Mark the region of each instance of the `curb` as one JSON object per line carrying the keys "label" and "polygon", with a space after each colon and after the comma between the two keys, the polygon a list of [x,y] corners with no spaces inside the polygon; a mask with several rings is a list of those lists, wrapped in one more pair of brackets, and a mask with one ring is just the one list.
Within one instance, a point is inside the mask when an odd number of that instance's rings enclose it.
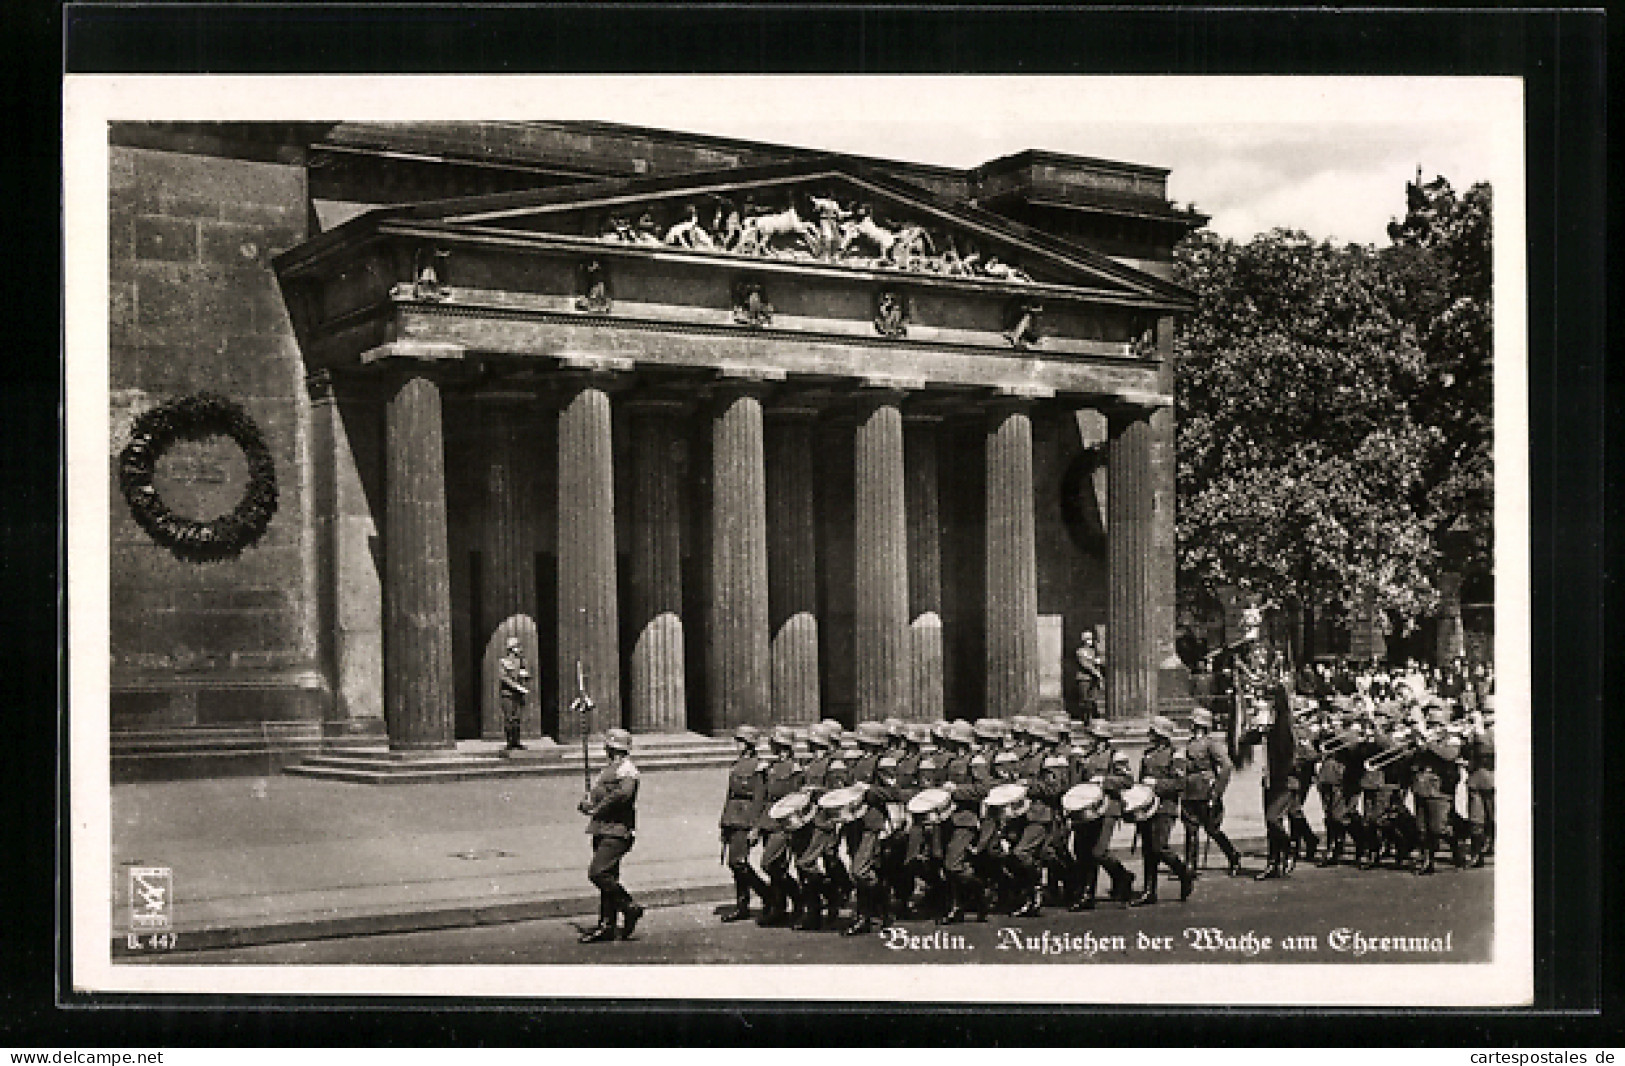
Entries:
{"label": "curb", "polygon": [[[449,904],[421,911],[368,913],[226,926],[171,930],[177,941],[174,950],[186,952],[238,948],[283,943],[486,926],[596,914],[599,902],[596,894],[565,897],[540,897],[485,904]],[[651,889],[640,893],[639,902],[647,908],[671,907],[732,900],[734,890],[731,882]],[[128,959],[152,959],[162,956],[152,949],[130,948],[124,935],[111,937],[112,957]],[[1253,855],[1266,843],[1263,837],[1232,837],[1232,841],[1243,854]]]}
{"label": "curb", "polygon": [[[600,899],[596,895],[523,899],[490,904],[455,904],[422,911],[377,913],[265,922],[258,924],[171,930],[178,951],[213,950],[315,940],[474,927],[597,914]],[[655,889],[640,893],[639,902],[646,907],[667,907],[732,900],[734,890],[731,883]],[[143,948],[131,949],[124,935],[115,935],[111,941],[113,958],[157,958],[161,953]]]}

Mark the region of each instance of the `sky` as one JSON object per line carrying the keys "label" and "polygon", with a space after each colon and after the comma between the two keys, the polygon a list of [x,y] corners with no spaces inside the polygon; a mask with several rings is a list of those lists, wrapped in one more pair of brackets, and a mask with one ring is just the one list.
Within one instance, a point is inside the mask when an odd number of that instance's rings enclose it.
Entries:
{"label": "sky", "polygon": [[1334,241],[1385,244],[1387,223],[1404,212],[1405,185],[1421,166],[1426,179],[1443,174],[1458,190],[1491,178],[1522,150],[1516,83],[1493,79],[1211,78],[715,78],[591,80],[598,90],[581,100],[579,79],[562,79],[566,90],[550,93],[548,117],[588,117],[965,168],[1030,146],[1168,168],[1170,199],[1210,214],[1212,229],[1238,240],[1279,227]]}

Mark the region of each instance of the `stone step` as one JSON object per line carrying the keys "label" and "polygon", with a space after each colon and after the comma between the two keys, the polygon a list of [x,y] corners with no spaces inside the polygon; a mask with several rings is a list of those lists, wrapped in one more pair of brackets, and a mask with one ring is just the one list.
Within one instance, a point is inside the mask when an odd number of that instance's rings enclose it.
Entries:
{"label": "stone step", "polygon": [[[581,773],[581,763],[558,759],[490,759],[444,760],[427,763],[420,761],[404,763],[379,760],[336,760],[329,757],[316,756],[284,768],[285,773],[301,777],[369,784],[397,784],[501,778],[570,776]],[[641,771],[719,767],[729,765],[734,757],[732,753],[701,753],[652,756],[636,759]],[[602,763],[595,760],[589,765],[592,773],[602,768]]]}
{"label": "stone step", "polygon": [[[396,753],[381,745],[353,746],[341,752],[328,750],[308,754],[301,762],[285,767],[285,772],[299,776],[362,783],[406,783],[520,776],[562,776],[581,773],[580,741],[561,743],[546,740],[529,742],[526,751],[511,754],[504,752],[499,741],[460,741],[454,751],[413,754]],[[640,769],[651,770],[725,766],[735,759],[733,742],[691,733],[638,735],[634,742],[634,758]],[[589,768],[594,773],[604,765],[600,740],[589,739]]]}

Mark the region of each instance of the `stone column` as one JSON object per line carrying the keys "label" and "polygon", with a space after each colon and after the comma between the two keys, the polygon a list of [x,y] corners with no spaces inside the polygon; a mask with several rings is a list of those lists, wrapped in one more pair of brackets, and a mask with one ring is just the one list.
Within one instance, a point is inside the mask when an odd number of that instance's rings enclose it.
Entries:
{"label": "stone column", "polygon": [[813,407],[776,404],[766,411],[766,476],[772,715],[772,723],[806,724],[820,719],[819,628],[817,613],[817,544],[814,496],[814,428],[817,411]]}
{"label": "stone column", "polygon": [[481,648],[481,735],[489,740],[503,737],[500,662],[507,638],[517,638],[532,676],[532,695],[526,700],[521,721],[521,735],[529,740],[541,736],[540,684],[546,681],[547,666],[539,661],[536,619],[535,535],[536,517],[534,477],[529,476],[535,451],[528,412],[537,402],[532,393],[487,391],[477,396],[485,461],[482,523],[479,540],[482,563],[480,573],[481,618],[475,621]]}
{"label": "stone column", "polygon": [[454,713],[449,565],[440,391],[435,381],[420,372],[408,371],[396,382],[385,411],[385,547],[384,618],[385,706],[391,749],[403,751],[444,750],[454,748]]}
{"label": "stone column", "polygon": [[1145,411],[1113,416],[1108,451],[1108,610],[1106,660],[1108,714],[1113,718],[1142,718],[1156,713],[1157,654],[1153,610],[1153,473],[1151,467],[1152,428]]}
{"label": "stone column", "polygon": [[630,665],[628,728],[635,732],[678,732],[686,729],[685,653],[682,614],[682,471],[679,453],[687,407],[674,397],[644,396],[628,404],[632,418],[634,498],[636,503],[632,517],[631,602],[634,642]]}
{"label": "stone column", "polygon": [[596,710],[586,727],[592,734],[621,724],[618,616],[611,413],[607,375],[570,373],[563,377],[558,424],[558,540],[557,681],[560,740],[579,738],[583,723],[570,707],[577,694],[576,665],[580,661]]}
{"label": "stone column", "polygon": [[904,441],[906,489],[908,582],[910,598],[910,698],[907,719],[929,723],[945,716],[940,499],[938,479],[939,417],[911,414],[905,418]]}
{"label": "stone column", "polygon": [[1037,630],[1037,577],[1033,480],[1033,450],[1030,402],[1005,397],[993,405],[985,439],[986,489],[986,594],[987,714],[1000,717],[1029,713],[1038,693]]}
{"label": "stone column", "polygon": [[903,428],[900,406],[901,393],[888,390],[865,396],[857,415],[855,438],[855,520],[856,676],[859,719],[875,720],[908,714],[910,682],[909,579]]}
{"label": "stone column", "polygon": [[770,725],[771,675],[765,469],[761,386],[742,382],[718,387],[711,422],[712,497],[709,625],[707,637],[707,690],[711,730],[724,735],[741,724]]}

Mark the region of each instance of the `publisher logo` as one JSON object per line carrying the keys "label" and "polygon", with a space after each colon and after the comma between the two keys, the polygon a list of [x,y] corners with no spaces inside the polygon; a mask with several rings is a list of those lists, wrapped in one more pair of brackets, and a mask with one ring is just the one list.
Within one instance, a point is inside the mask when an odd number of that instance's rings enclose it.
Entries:
{"label": "publisher logo", "polygon": [[131,912],[130,925],[132,930],[168,930],[171,926],[172,904],[172,873],[170,867],[132,867],[129,871],[130,908]]}

